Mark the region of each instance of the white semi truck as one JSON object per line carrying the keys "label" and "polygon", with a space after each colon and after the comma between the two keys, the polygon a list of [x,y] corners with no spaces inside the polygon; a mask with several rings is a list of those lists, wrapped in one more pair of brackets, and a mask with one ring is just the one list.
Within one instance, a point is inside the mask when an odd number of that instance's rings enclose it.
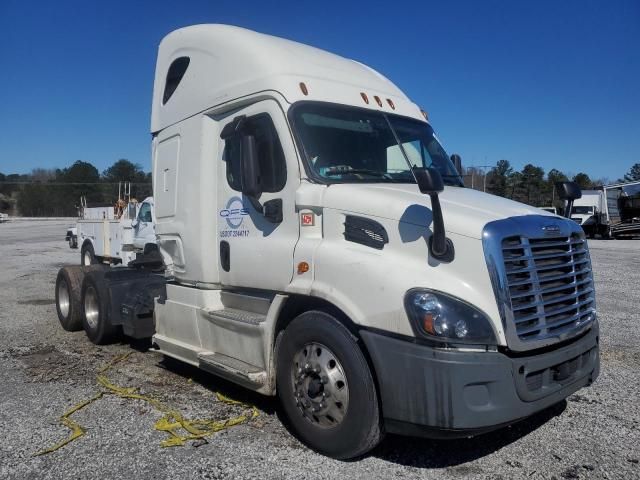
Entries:
{"label": "white semi truck", "polygon": [[155,232],[154,201],[152,197],[148,197],[141,203],[134,200],[128,201],[120,200],[113,206],[90,207],[86,206],[86,200],[82,199],[78,219],[76,225],[68,228],[65,238],[68,242],[71,249],[80,247],[81,259],[81,265],[87,265],[103,263],[117,265],[126,265],[144,251],[145,246],[156,242]]}
{"label": "white semi truck", "polygon": [[[151,120],[157,247],[125,268],[67,267],[59,271],[56,287],[59,320],[67,330],[83,328],[93,343],[107,343],[121,334],[152,337],[153,346],[160,353],[198,367],[266,395],[277,395],[295,433],[312,448],[335,458],[352,458],[372,449],[386,432],[442,437],[471,436],[513,423],[560,401],[595,380],[599,371],[599,336],[589,252],[583,231],[576,223],[535,208],[463,187],[463,182],[421,109],[384,76],[365,65],[309,46],[231,26],[201,25],[177,30],[163,39],[158,52]],[[568,185],[565,197],[577,197]]]}

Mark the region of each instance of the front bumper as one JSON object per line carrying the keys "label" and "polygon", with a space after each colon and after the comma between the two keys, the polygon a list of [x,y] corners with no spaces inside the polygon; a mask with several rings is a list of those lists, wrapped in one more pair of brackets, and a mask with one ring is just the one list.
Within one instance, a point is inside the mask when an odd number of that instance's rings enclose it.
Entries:
{"label": "front bumper", "polygon": [[377,378],[386,430],[390,432],[439,438],[471,436],[498,428],[522,419],[558,402],[595,380],[599,372],[598,324],[581,338],[557,349],[527,356],[511,357],[499,352],[470,352],[438,349],[366,330],[360,332],[370,355]]}

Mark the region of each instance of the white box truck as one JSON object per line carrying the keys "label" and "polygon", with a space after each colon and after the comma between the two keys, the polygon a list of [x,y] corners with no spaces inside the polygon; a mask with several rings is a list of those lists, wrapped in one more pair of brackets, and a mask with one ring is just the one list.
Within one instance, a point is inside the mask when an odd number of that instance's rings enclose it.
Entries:
{"label": "white box truck", "polygon": [[383,75],[360,63],[294,42],[231,26],[199,25],[171,32],[160,44],[154,86],[151,125],[158,249],[128,267],[110,270],[75,267],[60,270],[55,288],[59,320],[67,330],[83,328],[94,343],[106,343],[121,334],[150,337],[156,350],[266,395],[277,395],[296,434],[311,447],[334,458],[353,458],[373,448],[386,432],[441,437],[471,436],[513,423],[562,400],[595,380],[599,371],[598,322],[588,246],[582,229],[574,222],[519,203],[466,188],[421,109]]}
{"label": "white box truck", "polygon": [[575,199],[571,211],[571,219],[580,224],[587,236],[592,238],[597,234],[605,238],[629,238],[640,234],[640,219],[638,213],[640,209],[640,201],[638,196],[640,191],[640,180],[606,185],[597,190],[586,190],[582,192],[581,198]]}
{"label": "white box truck", "polygon": [[607,228],[607,223],[603,217],[605,216],[604,199],[604,194],[602,190],[583,190],[580,198],[574,200],[573,206],[571,212],[571,219],[580,225],[588,236],[592,238],[597,234],[606,236]]}

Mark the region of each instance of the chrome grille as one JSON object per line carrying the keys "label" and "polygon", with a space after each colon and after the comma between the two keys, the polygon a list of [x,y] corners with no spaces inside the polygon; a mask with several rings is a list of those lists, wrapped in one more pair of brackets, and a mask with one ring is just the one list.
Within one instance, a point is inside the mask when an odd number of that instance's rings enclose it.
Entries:
{"label": "chrome grille", "polygon": [[530,238],[522,235],[503,237],[501,246],[512,318],[518,338],[524,342],[554,337],[581,327],[593,320],[595,308],[595,296],[589,256],[586,241],[582,235],[574,232],[567,236],[548,238]]}

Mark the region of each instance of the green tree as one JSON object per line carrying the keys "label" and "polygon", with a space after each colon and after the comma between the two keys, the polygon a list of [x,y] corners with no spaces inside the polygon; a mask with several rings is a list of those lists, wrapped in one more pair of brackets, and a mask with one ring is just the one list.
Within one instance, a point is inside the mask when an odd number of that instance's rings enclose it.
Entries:
{"label": "green tree", "polygon": [[151,183],[150,174],[145,173],[140,165],[133,163],[126,159],[119,159],[110,167],[103,171],[102,178],[104,182],[112,183],[116,184],[120,182],[132,182],[132,196],[141,200],[145,197],[151,195]]}
{"label": "green tree", "polygon": [[498,160],[495,167],[492,168],[488,174],[487,185],[487,192],[504,197],[507,196],[507,191],[508,177],[513,173],[513,169],[511,166],[509,160]]}
{"label": "green tree", "polygon": [[589,189],[593,188],[593,183],[590,178],[586,173],[580,172],[573,177],[573,181],[579,185],[582,190]]}
{"label": "green tree", "polygon": [[88,204],[100,204],[105,203],[105,198],[99,184],[100,180],[100,175],[98,170],[93,164],[84,161],[78,160],[69,167],[56,172],[56,177],[55,181],[60,184],[56,189],[58,206],[65,216],[74,216],[77,212],[77,207],[80,201],[80,197],[86,197]]}
{"label": "green tree", "polygon": [[531,164],[526,164],[522,171],[521,189],[522,201],[530,205],[537,205],[539,206],[542,200],[544,179],[544,170],[540,167],[535,166]]}
{"label": "green tree", "polygon": [[636,181],[640,180],[640,163],[635,163],[630,169],[628,173],[624,175],[624,180],[627,181]]}

